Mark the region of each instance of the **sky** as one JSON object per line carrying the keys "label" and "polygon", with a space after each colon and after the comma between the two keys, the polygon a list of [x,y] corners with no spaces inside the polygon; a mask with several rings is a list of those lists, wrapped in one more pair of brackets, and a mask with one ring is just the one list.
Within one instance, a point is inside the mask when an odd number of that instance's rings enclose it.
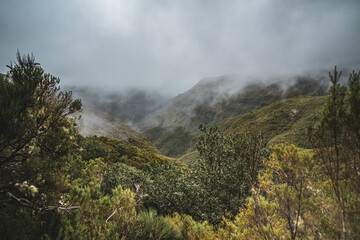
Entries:
{"label": "sky", "polygon": [[360,69],[360,0],[227,0],[100,0],[0,0],[0,72],[5,73],[7,64],[14,61],[17,49],[23,54],[33,53],[36,59],[46,71],[60,78],[63,85],[99,87],[116,91],[132,88],[139,88],[160,91],[173,95],[186,91],[202,78],[222,75],[261,76],[275,74],[299,73],[303,71],[322,69],[332,69],[334,65]]}

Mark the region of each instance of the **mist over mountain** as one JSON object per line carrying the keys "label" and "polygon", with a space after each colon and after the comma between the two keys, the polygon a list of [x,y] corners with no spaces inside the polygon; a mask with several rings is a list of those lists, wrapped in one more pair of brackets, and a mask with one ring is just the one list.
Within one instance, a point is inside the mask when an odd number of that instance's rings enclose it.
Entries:
{"label": "mist over mountain", "polygon": [[224,74],[243,74],[267,76],[271,74],[295,73],[299,74],[305,70],[331,68],[335,65],[341,65],[356,69],[360,61],[359,34],[359,18],[360,0],[319,0],[287,1],[283,0],[271,1],[256,0],[248,1],[191,1],[187,0],[173,1],[136,0],[132,1],[109,0],[103,1],[47,1],[39,0],[34,2],[26,1],[3,1],[0,10],[1,33],[0,44],[0,71],[4,72],[17,49],[24,53],[33,53],[48,71],[61,78],[62,82],[67,85],[101,87],[117,91],[134,87],[170,93],[174,95],[184,92],[205,76],[218,76]]}
{"label": "mist over mountain", "polygon": [[[241,114],[253,109],[259,108],[279,99],[292,97],[300,95],[307,95],[311,96],[325,95],[328,88],[328,78],[325,72],[317,72],[315,73],[305,73],[301,75],[283,75],[263,77],[222,76],[202,79],[189,90],[169,100],[166,105],[147,115],[139,125],[140,129],[148,129],[155,126],[167,128],[177,126],[187,126],[192,125],[196,130],[199,124],[206,124],[215,120],[220,121],[227,117]],[[233,109],[235,104],[250,104],[249,109]],[[205,117],[197,120],[195,126],[193,123],[202,113]],[[258,98],[264,98],[262,101]]]}
{"label": "mist over mountain", "polygon": [[[204,78],[187,91],[172,98],[158,93],[146,90],[134,89],[126,91],[112,91],[90,88],[72,88],[75,97],[80,97],[84,103],[84,110],[81,114],[83,118],[78,122],[80,131],[84,136],[100,135],[125,140],[142,134],[164,154],[173,157],[178,157],[193,149],[194,144],[199,134],[199,124],[211,126],[220,124],[224,120],[230,117],[237,117],[280,100],[300,96],[321,96],[326,95],[329,87],[328,72],[324,71],[311,72],[295,75],[274,75],[266,77],[249,77],[230,75]],[[348,73],[344,70],[344,79]]]}
{"label": "mist over mountain", "polygon": [[81,98],[83,101],[84,105],[101,112],[111,115],[136,126],[147,115],[157,109],[165,103],[166,97],[156,92],[151,92],[146,90],[134,89],[119,91],[111,91],[103,89],[87,87],[74,87],[66,87],[72,90],[74,97]]}
{"label": "mist over mountain", "polygon": [[112,139],[116,139],[126,141],[129,139],[134,139],[141,138],[141,136],[128,122],[117,117],[95,108],[92,108],[88,106],[84,106],[81,112],[81,116],[77,123],[80,134],[86,137],[98,136],[102,136],[107,137]]}
{"label": "mist over mountain", "polygon": [[0,239],[97,239],[170,240],[305,239],[360,239],[360,13],[360,0],[102,0],[38,0],[1,1],[0,16]]}

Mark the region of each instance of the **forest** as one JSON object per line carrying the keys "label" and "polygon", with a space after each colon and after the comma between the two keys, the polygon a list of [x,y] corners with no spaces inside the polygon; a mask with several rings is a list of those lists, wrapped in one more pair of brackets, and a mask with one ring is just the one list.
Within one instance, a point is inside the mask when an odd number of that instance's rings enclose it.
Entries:
{"label": "forest", "polygon": [[[328,80],[330,85],[326,96],[290,96],[286,99],[279,99],[247,113],[240,119],[226,118],[215,126],[209,126],[198,120],[200,133],[194,145],[195,159],[188,162],[163,155],[152,143],[142,136],[122,140],[99,136],[84,137],[79,132],[76,123],[81,114],[82,99],[74,99],[71,92],[60,90],[60,79],[46,72],[31,54],[22,56],[18,52],[16,61],[8,66],[8,73],[0,75],[0,229],[1,239],[293,239],[360,239],[360,72],[352,71],[345,82],[336,67],[329,72]],[[300,123],[300,116],[312,117]],[[297,104],[297,109],[290,108],[285,104]],[[181,132],[174,131],[174,138],[178,133],[181,142]]]}

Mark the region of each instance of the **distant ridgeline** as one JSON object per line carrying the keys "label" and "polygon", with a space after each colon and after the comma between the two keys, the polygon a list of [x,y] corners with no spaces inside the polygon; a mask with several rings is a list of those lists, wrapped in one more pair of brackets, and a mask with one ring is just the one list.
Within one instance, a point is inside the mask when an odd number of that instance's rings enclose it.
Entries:
{"label": "distant ridgeline", "polygon": [[[275,78],[265,81],[255,80],[246,85],[239,86],[238,80],[227,76],[203,79],[193,87],[184,93],[165,102],[163,97],[138,90],[125,93],[102,93],[89,89],[75,88],[75,94],[85,99],[82,117],[78,123],[80,132],[85,136],[99,135],[122,140],[129,138],[136,138],[140,136],[136,129],[155,146],[164,155],[177,158],[193,151],[199,135],[199,125],[213,126],[217,125],[228,126],[231,119],[241,116],[247,113],[269,105],[283,99],[288,99],[298,96],[326,96],[329,84],[325,77],[319,75],[315,77],[309,76],[302,76],[277,79]],[[304,111],[294,112],[297,116],[291,121],[291,125],[302,116]],[[293,109],[302,108],[296,106],[296,100],[292,105]],[[284,135],[282,140],[286,141],[288,135]],[[312,108],[305,111],[317,110]]]}
{"label": "distant ridgeline", "polygon": [[[304,102],[309,104],[314,101],[308,99],[301,100],[299,96],[323,96],[327,94],[328,86],[328,81],[321,77],[316,79],[308,77],[298,77],[291,83],[282,81],[270,83],[265,83],[261,82],[250,84],[235,92],[234,91],[227,94],[216,95],[217,88],[223,91],[225,83],[231,85],[226,79],[221,81],[215,81],[215,84],[206,85],[206,81],[202,81],[191,89],[175,98],[167,105],[161,108],[154,113],[147,116],[146,121],[153,120],[153,126],[149,125],[143,128],[142,134],[159,149],[161,153],[168,156],[177,157],[192,151],[199,135],[198,127],[201,124],[209,126],[222,125],[221,129],[225,130],[229,123],[237,117],[284,99],[289,99],[298,96],[297,100],[292,100],[291,103],[279,102],[279,107],[283,104],[287,105],[281,110],[274,107],[273,111],[284,111],[284,121],[289,120],[288,127],[304,116],[305,118],[305,113],[315,115],[315,111],[323,104],[322,98],[318,98],[314,99],[316,107],[310,105],[308,109],[303,106]],[[289,115],[292,109],[299,109],[292,114],[298,115],[291,119],[285,117]],[[202,95],[204,100],[196,102],[197,94]],[[282,140],[287,140],[285,135]],[[308,124],[311,120],[307,119]],[[315,116],[312,120],[315,121]]]}

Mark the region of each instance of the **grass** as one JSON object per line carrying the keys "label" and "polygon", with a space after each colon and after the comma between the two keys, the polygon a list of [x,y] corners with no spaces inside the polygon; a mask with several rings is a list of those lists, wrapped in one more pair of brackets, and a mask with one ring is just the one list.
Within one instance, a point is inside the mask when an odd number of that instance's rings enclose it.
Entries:
{"label": "grass", "polygon": [[179,161],[189,166],[191,166],[195,163],[198,156],[199,156],[199,152],[195,150],[196,151],[194,151],[187,153],[179,158],[178,157],[178,161]]}
{"label": "grass", "polygon": [[183,153],[187,152],[196,141],[196,135],[192,133],[185,127],[180,126],[171,130],[167,130],[163,128],[157,127],[150,129],[143,134],[156,148],[158,148],[161,154],[171,157],[180,157]]}
{"label": "grass", "polygon": [[220,124],[219,129],[227,133],[241,132],[246,126],[253,125],[257,125],[262,133],[266,141],[268,141],[268,145],[272,145],[286,142],[291,143],[298,147],[307,148],[311,147],[307,143],[307,128],[314,125],[318,119],[325,103],[327,97],[321,97],[299,96],[289,99],[285,99],[238,117],[234,117],[226,119]]}

